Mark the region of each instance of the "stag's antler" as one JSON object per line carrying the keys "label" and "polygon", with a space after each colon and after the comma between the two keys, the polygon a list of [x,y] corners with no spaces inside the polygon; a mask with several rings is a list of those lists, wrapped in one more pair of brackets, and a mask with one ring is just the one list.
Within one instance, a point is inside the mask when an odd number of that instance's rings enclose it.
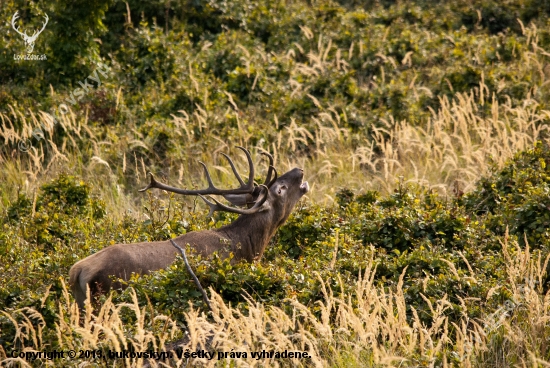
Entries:
{"label": "stag's antler", "polygon": [[241,209],[227,206],[221,203],[214,198],[208,196],[214,203],[207,200],[203,195],[198,194],[210,208],[210,213],[209,211],[208,217],[212,216],[215,211],[222,211],[240,214],[253,214],[259,212],[262,208],[262,206],[267,199],[268,195],[268,188],[264,185],[260,185],[260,190],[263,194],[263,197],[259,200],[257,200],[251,208],[245,209]]}
{"label": "stag's antler", "polygon": [[[269,158],[269,168],[267,176],[264,183],[268,188],[270,188],[276,180],[278,176],[277,172],[273,165],[274,165],[274,159],[272,155],[267,152],[261,152],[261,153]],[[271,178],[272,173],[274,176],[272,180]]]}
{"label": "stag's antler", "polygon": [[[223,195],[226,200],[237,206],[246,207],[244,206],[252,207],[256,202],[260,194],[263,189],[259,186],[256,186],[253,192],[245,195],[239,194],[229,194]],[[273,156],[265,151],[261,153],[269,158],[269,165],[267,176],[263,184],[269,189],[273,184],[277,178],[277,172],[273,165]],[[240,177],[233,167],[233,170],[235,174],[241,183]],[[273,179],[271,179],[271,175],[274,175]]]}
{"label": "stag's antler", "polygon": [[45,28],[48,23],[49,19],[48,15],[46,13],[45,16],[45,21],[41,30],[39,31],[35,31],[31,37],[30,38],[31,42],[34,42],[38,36]]}
{"label": "stag's antler", "polygon": [[19,31],[19,27],[16,27],[15,25],[15,21],[19,18],[18,11],[16,11],[12,18],[12,19],[11,23],[14,30],[22,36],[24,37],[25,41],[27,40],[29,36],[26,33],[26,32],[23,33]]}
{"label": "stag's antler", "polygon": [[[273,166],[273,157],[268,153],[262,153],[269,157],[269,170],[264,184],[256,186],[254,182],[254,167],[251,156],[249,151],[242,147],[236,146],[245,153],[249,166],[249,176],[247,184],[243,181],[234,164],[230,157],[222,152],[222,154],[228,161],[235,176],[240,183],[240,187],[235,189],[220,189],[215,187],[213,183],[209,172],[206,166],[203,162],[198,162],[203,166],[208,185],[207,189],[191,190],[177,188],[158,182],[150,172],[150,182],[148,186],[139,191],[142,192],[152,188],[156,188],[184,195],[198,195],[210,206],[210,212],[209,216],[215,211],[224,211],[242,214],[251,214],[259,211],[268,196],[267,192],[269,188],[275,181],[277,177],[277,172]],[[211,197],[210,198],[214,203],[207,200],[205,195],[220,195],[233,204],[239,206],[248,206],[251,208],[245,209],[240,209],[223,205],[215,199]],[[270,178],[274,175],[273,179]]]}
{"label": "stag's antler", "polygon": [[249,166],[249,176],[248,183],[244,183],[237,172],[233,163],[229,156],[223,154],[229,162],[235,175],[241,184],[240,188],[234,189],[219,189],[214,186],[209,172],[206,166],[203,162],[199,161],[199,163],[203,166],[206,178],[208,182],[208,188],[199,190],[189,190],[176,188],[156,181],[151,172],[150,174],[151,180],[148,186],[138,191],[142,192],[152,188],[156,188],[161,189],[179,194],[188,195],[216,195],[239,194],[243,194],[252,193],[254,189],[254,168],[251,156],[248,150],[239,146],[236,147],[240,149],[246,154]]}

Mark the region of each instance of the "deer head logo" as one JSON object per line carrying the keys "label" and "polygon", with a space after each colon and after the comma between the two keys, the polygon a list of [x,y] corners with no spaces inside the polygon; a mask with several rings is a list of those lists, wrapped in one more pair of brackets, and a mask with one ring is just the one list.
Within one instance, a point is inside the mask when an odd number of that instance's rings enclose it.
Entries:
{"label": "deer head logo", "polygon": [[28,36],[25,32],[21,32],[18,27],[16,27],[15,23],[16,21],[19,17],[17,10],[16,13],[13,15],[11,23],[14,30],[22,36],[26,45],[27,54],[28,53],[32,53],[34,46],[36,40],[38,36],[45,28],[47,24],[49,19],[47,15],[46,13],[45,15],[45,21],[41,30],[39,31],[34,31],[33,35],[32,36]]}

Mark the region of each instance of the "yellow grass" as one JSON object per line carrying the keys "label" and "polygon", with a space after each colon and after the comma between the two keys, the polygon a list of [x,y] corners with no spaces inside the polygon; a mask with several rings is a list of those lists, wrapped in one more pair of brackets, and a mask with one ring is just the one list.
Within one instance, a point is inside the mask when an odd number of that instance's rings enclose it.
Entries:
{"label": "yellow grass", "polygon": [[[313,190],[307,195],[317,202],[333,202],[338,189],[344,187],[360,191],[370,189],[392,192],[401,181],[418,183],[435,188],[444,193],[454,190],[469,191],[476,180],[486,172],[492,161],[500,166],[515,152],[532,146],[536,140],[547,139],[548,127],[544,122],[550,117],[550,111],[537,110],[538,102],[530,97],[547,88],[545,61],[548,53],[538,46],[539,37],[535,26],[522,27],[526,38],[521,62],[533,75],[533,87],[521,106],[512,106],[510,98],[504,95],[490,95],[482,74],[480,85],[468,93],[459,93],[451,100],[443,98],[437,111],[431,111],[431,118],[418,124],[390,119],[373,128],[370,136],[355,134],[344,128],[345,112],[319,101],[298,81],[300,76],[317,76],[328,70],[347,70],[353,53],[363,53],[363,44],[352,44],[348,50],[340,50],[329,39],[319,34],[317,47],[304,54],[304,49],[297,43],[286,53],[273,55],[291,67],[289,82],[295,96],[310,99],[320,111],[302,125],[293,120],[284,122],[284,129],[276,116],[272,120],[253,112],[242,114],[230,93],[225,93],[234,110],[220,111],[196,104],[193,111],[177,111],[168,125],[176,145],[160,168],[153,168],[168,174],[170,182],[185,186],[204,184],[197,159],[221,168],[218,179],[229,186],[231,178],[223,158],[213,157],[216,153],[232,151],[235,145],[247,146],[260,162],[259,152],[268,151],[274,154],[278,171],[284,171],[296,166],[303,167]],[[58,116],[58,123],[67,136],[59,146],[54,142],[54,119],[43,111],[22,111],[10,106],[10,111],[0,114],[0,140],[12,150],[4,148],[0,154],[0,179],[5,185],[0,201],[2,207],[21,190],[31,193],[40,185],[61,170],[84,176],[105,194],[110,214],[115,216],[129,208],[139,208],[134,189],[146,182],[145,173],[151,169],[135,151],[154,158],[154,137],[140,133],[131,118],[122,129],[92,127],[89,123],[86,109]],[[259,49],[250,54],[245,47],[239,46],[250,78],[268,56]],[[411,62],[409,53],[403,60],[395,60],[391,56],[376,54],[384,63],[382,70]],[[237,129],[232,128],[229,137],[214,129],[212,121],[236,121]],[[434,95],[427,87],[415,84],[414,79],[409,86],[418,102],[422,95]],[[205,96],[204,101],[208,101],[208,88],[198,85],[190,68],[190,75],[196,93]],[[271,140],[261,139],[253,145],[256,129],[264,129]],[[124,114],[123,92],[118,89],[116,110]],[[44,138],[38,143],[29,141],[39,127]],[[301,30],[309,41],[314,38],[313,31],[304,26]],[[155,131],[157,122],[145,121],[145,125]],[[490,113],[478,110],[490,105]],[[239,168],[246,170],[246,166],[241,159]],[[22,153],[19,149],[20,143],[28,152]],[[52,99],[60,98],[52,89]],[[370,88],[360,82],[357,88]],[[336,52],[336,57],[328,58],[330,52]],[[125,190],[133,192],[128,196],[124,195]],[[296,58],[300,52],[306,58]],[[308,149],[297,150],[300,145]]]}
{"label": "yellow grass", "polygon": [[[542,294],[541,282],[548,259],[531,253],[528,246],[522,250],[515,242],[511,244],[506,239],[502,245],[505,256],[506,274],[512,286],[510,298],[495,312],[478,320],[461,319],[459,323],[451,325],[444,313],[450,304],[446,297],[430,304],[432,324],[428,326],[421,322],[414,308],[412,318],[407,319],[402,277],[394,289],[388,290],[374,285],[375,266],[372,259],[356,283],[354,293],[335,296],[320,278],[324,302],[318,302],[319,311],[315,316],[309,308],[293,299],[287,301],[290,307],[286,310],[249,300],[246,313],[227,305],[217,293],[211,291],[212,312],[208,314],[193,308],[186,315],[186,327],[182,330],[167,316],[155,315],[152,308],[139,306],[135,291],[129,290],[132,303],[114,304],[109,297],[94,315],[89,308],[82,316],[65,288],[63,300],[58,301],[58,318],[55,328],[56,341],[44,341],[45,321],[36,310],[29,308],[2,314],[10,319],[17,330],[16,343],[20,352],[35,352],[56,349],[88,350],[117,351],[164,351],[168,343],[175,340],[183,341],[183,352],[203,350],[216,353],[211,361],[203,358],[179,359],[175,354],[171,362],[137,358],[107,359],[107,365],[124,367],[159,366],[200,366],[275,367],[282,366],[347,367],[436,367],[496,367],[521,366],[544,367],[550,364],[541,357],[547,356],[549,345],[550,293]],[[251,352],[285,351],[308,352],[309,359],[253,358]],[[11,352],[0,351],[0,363],[4,366],[30,366],[28,360],[11,357]],[[84,359],[42,360],[46,366],[88,366]],[[231,352],[247,353],[245,358],[229,358]],[[225,351],[228,357],[220,358]]]}
{"label": "yellow grass", "polygon": [[[154,366],[220,366],[411,367],[423,366],[434,367],[549,367],[550,293],[543,294],[542,282],[548,259],[507,241],[502,244],[511,295],[496,311],[478,320],[464,318],[457,323],[450,323],[444,313],[450,305],[445,297],[431,304],[431,325],[425,325],[414,310],[407,320],[402,278],[393,290],[374,286],[375,265],[372,260],[359,278],[354,293],[337,295],[320,280],[324,297],[317,315],[295,300],[288,300],[288,310],[248,300],[247,314],[225,303],[219,295],[211,291],[212,313],[191,308],[186,317],[186,328],[182,329],[168,316],[156,314],[151,306],[140,307],[135,292],[131,289],[132,303],[116,304],[109,297],[94,314],[90,307],[82,316],[65,287],[63,300],[58,301],[55,331],[48,330],[44,316],[32,308],[0,312],[16,329],[15,347],[24,353],[59,349],[117,351],[163,351],[170,341],[185,339],[184,351],[201,349],[216,352],[216,359],[177,359],[161,362],[136,358],[109,360],[106,365],[127,367]],[[238,144],[253,150],[256,162],[260,162],[259,152],[268,151],[274,154],[279,173],[298,165],[303,167],[312,188],[308,198],[317,202],[332,202],[339,188],[345,187],[358,191],[376,189],[386,193],[394,191],[399,182],[415,182],[446,193],[456,188],[467,192],[493,162],[500,166],[517,151],[531,147],[535,141],[547,138],[549,111],[536,110],[537,101],[527,98],[521,106],[498,102],[497,96],[487,96],[487,88],[483,83],[473,92],[455,95],[453,100],[442,99],[440,108],[419,126],[406,121],[386,121],[369,136],[357,136],[342,127],[341,111],[324,105],[291,79],[293,94],[309,97],[320,111],[303,126],[291,119],[283,129],[268,131],[274,140],[252,144],[256,117],[245,120],[236,112],[215,115],[203,106],[197,106],[193,113],[179,112],[170,120],[179,144],[163,171],[169,173],[168,181],[183,186],[201,185],[199,159],[217,168],[216,179],[227,186],[234,181],[222,158],[213,156],[218,152],[229,152]],[[4,210],[21,190],[33,196],[38,187],[62,171],[78,174],[91,183],[107,204],[110,217],[119,217],[129,209],[141,209],[135,187],[145,184],[148,169],[142,158],[127,153],[138,149],[153,156],[153,141],[129,124],[121,137],[109,130],[103,139],[100,130],[90,125],[85,111],[72,111],[57,121],[67,136],[58,146],[54,140],[54,122],[47,113],[12,109],[7,113],[0,113],[0,141],[7,147],[0,152],[0,210]],[[346,69],[345,51],[332,61],[326,61],[332,43],[319,37],[318,52],[308,53],[306,62],[296,62],[294,71],[303,75],[318,76],[333,62],[337,69]],[[14,357],[0,346],[0,366],[85,366],[103,365],[102,361],[63,360],[34,362]],[[236,119],[238,127],[229,143],[211,129],[209,123],[213,118]],[[310,359],[254,359],[250,353],[264,351],[308,351]],[[541,52],[533,40],[533,52],[525,52],[525,64],[539,64],[541,79],[545,76],[537,56]],[[247,352],[247,358],[217,360],[217,352]],[[27,145],[39,126],[43,137],[39,144]],[[479,109],[491,101],[491,114],[480,113]],[[240,172],[246,172],[245,160],[237,159]],[[399,62],[383,55],[378,55],[390,65]],[[197,143],[195,129],[206,137]],[[296,150],[300,146],[307,146],[307,154]],[[238,110],[229,93],[229,102]],[[474,273],[468,281],[476,283]],[[305,26],[302,32],[313,35]],[[280,126],[275,116],[272,124]]]}
{"label": "yellow grass", "polygon": [[[218,170],[217,179],[227,185],[234,185],[226,163],[217,152],[230,152],[238,143],[251,149],[261,170],[266,169],[259,152],[268,151],[274,154],[278,171],[283,172],[295,166],[303,167],[313,189],[308,197],[317,202],[332,202],[340,187],[352,188],[357,191],[376,189],[384,193],[392,192],[400,181],[417,183],[437,189],[444,194],[457,189],[464,191],[471,190],[476,180],[486,173],[492,162],[500,166],[516,152],[532,146],[535,141],[546,139],[548,126],[540,123],[550,116],[548,111],[537,112],[534,101],[526,100],[522,107],[513,107],[509,102],[502,104],[492,97],[491,114],[484,117],[478,112],[479,106],[486,103],[487,97],[472,93],[458,94],[454,100],[443,99],[439,110],[432,113],[424,128],[402,121],[386,121],[384,127],[374,128],[371,136],[357,137],[342,127],[338,112],[332,108],[322,108],[320,113],[312,117],[314,128],[307,129],[293,121],[285,128],[274,132],[276,139],[272,142],[261,141],[253,147],[248,129],[255,122],[242,122],[235,116],[239,125],[236,141],[225,142],[208,130],[208,113],[199,107],[192,116],[183,113],[173,117],[174,132],[181,137],[181,143],[167,167],[162,167],[162,172],[171,172],[169,182],[184,186],[204,186],[201,169],[196,160],[201,159]],[[20,112],[13,110],[11,116],[1,114],[0,138],[14,147],[12,151],[0,155],[0,163],[3,167],[0,177],[8,189],[3,195],[3,205],[20,189],[30,194],[42,183],[61,171],[76,173],[93,182],[104,195],[111,214],[115,215],[128,209],[137,210],[137,194],[124,195],[124,190],[145,184],[148,169],[143,160],[126,154],[129,146],[151,153],[153,143],[130,126],[124,136],[100,141],[88,126],[86,116],[80,117],[73,113],[65,115],[59,121],[68,136],[59,148],[52,139],[52,120],[47,114],[41,113],[29,120]],[[17,149],[18,142],[27,142],[35,128],[44,126],[44,139],[33,145],[24,154]],[[194,127],[198,126],[208,137],[200,146],[194,141]],[[295,152],[298,144],[308,146],[308,155]],[[22,122],[22,130],[13,129],[14,115]],[[246,173],[245,161],[238,157],[237,164]],[[121,187],[120,178],[125,177],[130,188]]]}

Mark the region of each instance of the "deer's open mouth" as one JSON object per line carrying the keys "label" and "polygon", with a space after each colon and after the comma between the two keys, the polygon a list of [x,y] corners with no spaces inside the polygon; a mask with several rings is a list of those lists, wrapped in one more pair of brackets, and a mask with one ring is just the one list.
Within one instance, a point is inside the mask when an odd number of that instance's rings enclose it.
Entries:
{"label": "deer's open mouth", "polygon": [[309,191],[309,185],[307,181],[303,182],[300,186],[301,191],[305,194],[306,193]]}

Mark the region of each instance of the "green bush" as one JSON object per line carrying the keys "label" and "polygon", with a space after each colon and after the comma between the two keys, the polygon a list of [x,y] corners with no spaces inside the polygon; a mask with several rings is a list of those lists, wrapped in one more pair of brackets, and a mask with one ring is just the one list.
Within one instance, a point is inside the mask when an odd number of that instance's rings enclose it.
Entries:
{"label": "green bush", "polygon": [[503,234],[507,229],[518,237],[524,245],[524,235],[531,246],[546,248],[550,238],[550,204],[548,195],[550,188],[550,150],[548,145],[539,142],[535,147],[526,151],[517,153],[513,159],[501,170],[494,169],[490,175],[480,180],[475,191],[465,197],[464,201],[466,209],[470,212],[485,216],[488,227],[497,234]]}
{"label": "green bush", "polygon": [[[447,295],[451,307],[445,314],[453,321],[457,321],[466,313],[471,318],[479,318],[503,302],[510,292],[504,273],[502,252],[503,226],[508,220],[511,237],[521,240],[524,231],[531,247],[547,253],[548,189],[547,162],[550,148],[538,143],[533,149],[517,154],[509,165],[481,180],[476,191],[463,197],[441,198],[433,192],[420,187],[401,185],[395,193],[384,197],[373,191],[362,193],[343,188],[337,195],[338,203],[330,208],[310,204],[295,211],[270,243],[262,261],[254,263],[238,262],[213,255],[205,259],[188,252],[191,265],[204,288],[212,288],[234,305],[245,308],[247,297],[271,305],[285,306],[287,297],[294,297],[311,308],[312,313],[320,312],[316,301],[322,301],[321,280],[336,294],[354,292],[354,283],[372,258],[377,265],[375,280],[378,286],[393,290],[402,274],[408,317],[412,319],[412,307],[426,325],[432,324],[429,302],[433,303]],[[23,195],[17,197],[6,212],[0,237],[0,270],[4,278],[0,290],[1,309],[10,310],[31,305],[44,314],[48,326],[55,324],[55,301],[62,296],[61,279],[67,280],[68,270],[74,262],[110,244],[166,239],[229,222],[234,216],[220,216],[218,224],[208,223],[201,212],[187,212],[187,206],[173,202],[173,198],[162,199],[151,196],[144,209],[149,219],[140,223],[127,216],[119,222],[109,222],[102,203],[94,198],[93,188],[73,176],[62,175],[41,187],[34,200]],[[128,281],[137,291],[140,304],[148,304],[158,312],[170,315],[182,324],[190,303],[200,308],[205,306],[181,259],[164,270]],[[14,332],[9,322],[0,317],[5,342],[13,341]],[[119,300],[128,300],[129,294],[114,295]],[[50,284],[48,297],[41,297]],[[493,297],[485,299],[490,289]]]}
{"label": "green bush", "polygon": [[[43,12],[51,18],[35,49],[48,55],[47,62],[15,62],[13,55],[23,52],[23,39],[13,31],[0,33],[0,100],[3,178],[26,164],[34,171],[16,175],[19,183],[34,175],[52,175],[66,154],[79,172],[94,176],[93,156],[108,161],[113,192],[131,191],[148,170],[194,184],[192,164],[224,146],[246,145],[289,155],[289,161],[313,162],[324,160],[319,128],[329,128],[345,139],[350,152],[370,146],[374,129],[388,141],[395,123],[404,120],[424,131],[441,103],[473,96],[471,119],[523,119],[516,111],[545,117],[550,96],[548,60],[550,3],[531,0],[440,1],[432,0],[362,2],[352,0],[283,2],[246,0],[230,1],[104,1],[92,3],[59,1],[3,0],[0,15],[8,29],[15,10],[21,13],[21,24],[30,31],[41,25]],[[517,155],[504,168],[492,170],[471,193],[445,199],[425,188],[405,184],[389,195],[346,187],[336,193],[336,204],[326,207],[307,202],[296,210],[272,240],[261,262],[249,264],[228,259],[191,257],[191,264],[205,288],[211,287],[229,301],[244,308],[246,298],[284,307],[286,298],[297,298],[317,314],[323,297],[320,279],[335,293],[353,293],[353,285],[372,257],[377,265],[375,280],[378,287],[393,291],[402,275],[410,319],[413,307],[429,327],[429,303],[447,296],[451,304],[448,315],[453,323],[465,312],[471,320],[496,311],[510,293],[510,281],[504,277],[502,243],[505,236],[544,255],[549,253],[550,203],[549,147],[539,144]],[[119,216],[109,213],[92,184],[77,175],[61,175],[32,193],[17,193],[1,183],[3,205],[0,222],[0,310],[9,312],[31,305],[45,316],[49,333],[55,333],[55,306],[72,264],[111,244],[159,240],[228,223],[235,216],[220,214],[215,224],[184,200],[148,195],[143,207],[147,221],[120,209]],[[199,293],[180,260],[166,270],[128,282],[138,290],[140,304],[150,304],[154,312],[170,314],[182,325],[188,302],[203,308]],[[75,103],[69,121],[56,125],[51,141],[31,139],[41,149],[26,154],[17,150],[17,136],[40,125],[39,113],[65,102],[100,60],[113,68],[110,80]],[[1,346],[12,344],[16,334],[4,315],[0,315]],[[285,135],[293,123],[303,136],[285,151]],[[547,118],[530,126],[545,138]],[[360,164],[354,167],[369,173],[372,168]],[[124,300],[130,296],[124,293],[115,297]]]}

